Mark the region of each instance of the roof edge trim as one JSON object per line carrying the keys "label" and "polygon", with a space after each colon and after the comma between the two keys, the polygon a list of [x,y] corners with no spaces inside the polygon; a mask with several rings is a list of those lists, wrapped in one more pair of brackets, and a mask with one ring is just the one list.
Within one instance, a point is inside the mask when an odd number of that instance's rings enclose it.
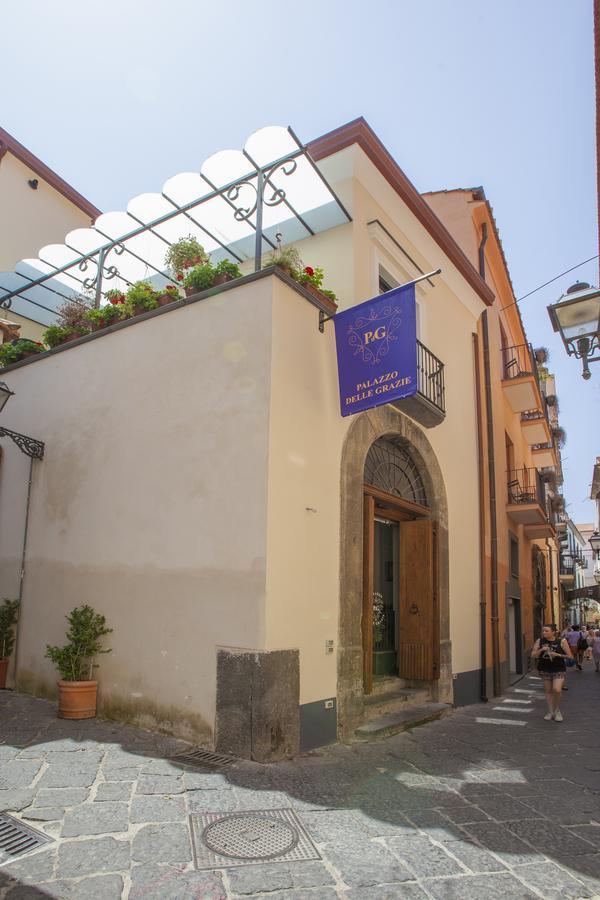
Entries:
{"label": "roof edge trim", "polygon": [[5,130],[0,127],[0,161],[7,151],[12,154],[59,193],[94,220],[101,215],[101,211],[45,164]]}
{"label": "roof edge trim", "polygon": [[495,296],[445,227],[426,202],[363,117],[359,117],[313,140],[306,145],[307,150],[316,162],[355,144],[359,146],[434,239],[470,285],[488,307],[494,304]]}

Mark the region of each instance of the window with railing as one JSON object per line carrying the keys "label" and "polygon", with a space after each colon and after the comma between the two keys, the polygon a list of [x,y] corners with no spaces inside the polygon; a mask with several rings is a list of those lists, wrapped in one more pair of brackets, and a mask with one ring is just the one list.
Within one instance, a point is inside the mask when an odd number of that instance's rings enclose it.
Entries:
{"label": "window with railing", "polygon": [[417,339],[417,391],[444,413],[445,411],[444,364]]}

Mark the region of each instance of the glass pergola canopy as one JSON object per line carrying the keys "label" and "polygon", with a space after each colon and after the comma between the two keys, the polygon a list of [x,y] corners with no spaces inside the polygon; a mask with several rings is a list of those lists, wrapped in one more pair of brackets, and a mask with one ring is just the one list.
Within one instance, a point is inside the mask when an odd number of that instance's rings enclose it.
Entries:
{"label": "glass pergola canopy", "polygon": [[174,281],[164,262],[169,245],[190,234],[197,238],[216,263],[225,257],[240,263],[254,258],[256,271],[261,267],[261,255],[277,246],[276,236],[279,232],[285,245],[350,221],[350,216],[290,127],[270,126],[251,134],[242,150],[224,150],[206,159],[198,172],[183,172],[168,179],[159,193],[143,193],[130,200],[125,211],[103,213],[90,228],[79,228],[67,233],[63,243],[42,247],[37,258],[20,260],[13,272],[0,272],[0,307],[31,317],[48,324],[54,321],[56,308],[65,300],[92,291],[99,306],[106,291],[115,288],[124,291],[137,280],[150,279],[159,289]]}

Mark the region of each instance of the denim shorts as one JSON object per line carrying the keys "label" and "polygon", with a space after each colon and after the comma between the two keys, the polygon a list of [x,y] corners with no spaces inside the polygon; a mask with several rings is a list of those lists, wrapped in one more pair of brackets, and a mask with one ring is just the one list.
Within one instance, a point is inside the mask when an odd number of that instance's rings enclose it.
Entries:
{"label": "denim shorts", "polygon": [[565,677],[565,671],[558,671],[556,672],[539,672],[541,679],[553,681],[552,680]]}

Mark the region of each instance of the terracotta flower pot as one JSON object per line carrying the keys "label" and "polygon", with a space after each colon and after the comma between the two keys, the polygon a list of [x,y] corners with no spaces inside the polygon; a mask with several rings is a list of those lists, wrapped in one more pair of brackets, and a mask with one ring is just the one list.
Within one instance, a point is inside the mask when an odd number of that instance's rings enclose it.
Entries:
{"label": "terracotta flower pot", "polygon": [[97,681],[58,681],[59,695],[58,714],[59,718],[78,719],[95,717],[97,706]]}
{"label": "terracotta flower pot", "polygon": [[190,297],[195,295],[195,294],[199,293],[198,289],[194,288],[190,288],[186,287],[185,289],[184,287],[186,297]]}
{"label": "terracotta flower pot", "polygon": [[7,658],[0,659],[0,689],[5,689],[6,685],[7,672],[9,663],[9,657],[5,657]]}
{"label": "terracotta flower pot", "polygon": [[180,299],[179,295],[174,295],[168,292],[166,292],[159,296],[157,300],[159,308],[160,307],[167,305]]}
{"label": "terracotta flower pot", "polygon": [[213,282],[213,286],[221,285],[234,279],[229,275],[225,273],[221,273],[216,276]]}

